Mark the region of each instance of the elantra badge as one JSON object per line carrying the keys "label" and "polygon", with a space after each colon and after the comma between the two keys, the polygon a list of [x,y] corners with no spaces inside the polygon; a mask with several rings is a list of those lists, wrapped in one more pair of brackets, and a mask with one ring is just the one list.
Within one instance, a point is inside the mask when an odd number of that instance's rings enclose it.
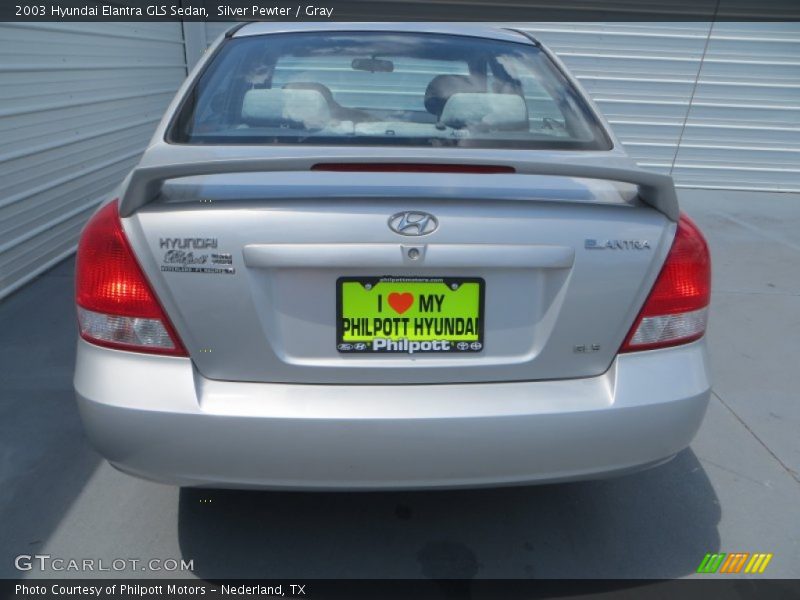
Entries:
{"label": "elantra badge", "polygon": [[617,250],[642,250],[651,248],[649,240],[611,240],[585,239],[585,249],[600,250],[608,249]]}

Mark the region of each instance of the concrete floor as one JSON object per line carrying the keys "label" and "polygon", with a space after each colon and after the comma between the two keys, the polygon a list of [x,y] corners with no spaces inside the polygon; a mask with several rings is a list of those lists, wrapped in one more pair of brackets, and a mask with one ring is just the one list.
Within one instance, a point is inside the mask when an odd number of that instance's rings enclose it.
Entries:
{"label": "concrete floor", "polygon": [[[193,559],[194,576],[298,578],[341,577],[544,577],[669,578],[691,576],[706,552],[772,552],[775,556],[766,573],[773,577],[800,577],[800,296],[800,195],[683,190],[683,205],[707,233],[714,258],[714,292],[709,335],[716,391],[697,440],[671,463],[650,471],[607,481],[522,488],[430,493],[321,494],[190,491],[139,481],[110,469],[86,444],[72,397],[71,383],[76,335],[72,302],[72,260],[62,264],[1,303],[2,342],[0,358],[0,577],[18,577],[12,558],[20,554],[45,554],[65,558]],[[161,575],[134,571],[127,576]]]}

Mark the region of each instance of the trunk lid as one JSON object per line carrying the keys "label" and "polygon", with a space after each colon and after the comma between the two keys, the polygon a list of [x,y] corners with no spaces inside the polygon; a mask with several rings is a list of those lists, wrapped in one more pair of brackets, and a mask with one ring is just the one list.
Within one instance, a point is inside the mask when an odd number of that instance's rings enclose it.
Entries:
{"label": "trunk lid", "polygon": [[[663,214],[636,200],[635,186],[611,182],[526,174],[360,173],[283,171],[267,173],[231,173],[180,178],[167,182],[158,197],[123,220],[131,244],[200,373],[210,379],[262,382],[400,384],[505,381],[592,377],[607,370],[658,273],[674,233],[674,224]],[[447,282],[483,281],[482,345],[480,350],[457,353],[364,353],[339,351],[337,285],[341,278],[373,280],[384,277],[399,279],[442,278]],[[425,236],[402,236],[390,228],[391,216],[411,211],[435,216],[438,228]]]}

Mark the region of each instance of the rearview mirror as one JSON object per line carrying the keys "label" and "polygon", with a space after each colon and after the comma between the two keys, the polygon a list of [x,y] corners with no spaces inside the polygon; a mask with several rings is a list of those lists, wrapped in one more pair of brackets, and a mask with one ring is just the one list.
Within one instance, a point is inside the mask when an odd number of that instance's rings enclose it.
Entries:
{"label": "rearview mirror", "polygon": [[356,58],[352,60],[351,67],[355,70],[374,72],[393,72],[394,68],[394,63],[390,60],[379,59],[373,58]]}

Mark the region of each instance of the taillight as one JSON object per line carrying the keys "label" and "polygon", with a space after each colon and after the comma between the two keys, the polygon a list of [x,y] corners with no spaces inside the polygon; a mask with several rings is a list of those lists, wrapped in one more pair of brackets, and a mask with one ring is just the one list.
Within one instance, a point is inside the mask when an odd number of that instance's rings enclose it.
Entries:
{"label": "taillight", "polygon": [[702,233],[688,216],[681,214],[672,246],[660,273],[634,324],[619,351],[626,352],[653,349],[687,343],[699,339],[705,333],[708,307],[710,301],[711,267],[709,251]]}
{"label": "taillight", "polygon": [[89,221],[82,232],[77,251],[76,278],[76,300],[81,337],[92,343],[119,349],[179,356],[188,355],[136,260],[123,230],[118,211],[118,201],[114,200],[99,210]]}

